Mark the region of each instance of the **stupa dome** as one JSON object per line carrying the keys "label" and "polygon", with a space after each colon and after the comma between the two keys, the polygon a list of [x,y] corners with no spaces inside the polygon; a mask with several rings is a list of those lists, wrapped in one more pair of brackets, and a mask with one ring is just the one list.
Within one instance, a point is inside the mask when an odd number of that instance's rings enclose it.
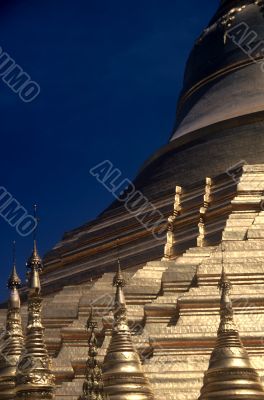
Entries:
{"label": "stupa dome", "polygon": [[264,110],[264,6],[262,1],[256,0],[224,0],[220,5],[215,15],[207,27],[196,41],[187,62],[184,79],[183,88],[178,103],[176,127],[173,135],[172,140],[205,127],[211,126],[219,122],[228,121],[240,117],[256,113]]}

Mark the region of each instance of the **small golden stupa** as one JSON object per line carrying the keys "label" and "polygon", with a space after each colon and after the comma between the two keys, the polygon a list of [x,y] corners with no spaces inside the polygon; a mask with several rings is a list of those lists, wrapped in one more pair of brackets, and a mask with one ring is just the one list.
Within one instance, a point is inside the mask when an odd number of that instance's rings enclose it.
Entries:
{"label": "small golden stupa", "polygon": [[11,274],[7,285],[10,291],[10,295],[8,303],[7,317],[5,330],[1,347],[0,366],[0,400],[13,400],[14,398],[16,378],[16,366],[23,350],[23,337],[21,321],[20,306],[20,298],[18,290],[21,285],[21,281],[16,272],[16,268],[15,255],[14,258],[14,262]]}
{"label": "small golden stupa", "polygon": [[223,264],[222,275],[219,284],[219,288],[221,292],[220,313],[221,317],[216,344],[211,356],[208,369],[204,377],[204,382],[199,400],[264,400],[264,391],[256,370],[252,366],[248,354],[241,341],[238,330],[234,322],[233,315],[232,301],[229,296],[231,287],[231,284],[227,276]]}
{"label": "small golden stupa", "polygon": [[125,282],[121,272],[120,262],[118,262],[118,270],[113,280],[113,284],[116,288],[114,311],[114,324],[112,332],[112,336],[103,365],[103,377],[105,392],[110,400],[154,400],[153,394],[148,381],[144,374],[139,356],[134,347],[132,342],[131,333],[128,325],[126,303],[123,289]]}
{"label": "small golden stupa", "polygon": [[16,400],[49,400],[54,398],[54,377],[51,371],[51,360],[44,342],[44,329],[41,318],[42,304],[42,299],[40,295],[41,289],[39,274],[43,266],[42,261],[37,250],[36,240],[34,240],[34,245],[32,254],[27,263],[28,273],[28,320],[25,341],[25,349],[17,366],[17,373]]}

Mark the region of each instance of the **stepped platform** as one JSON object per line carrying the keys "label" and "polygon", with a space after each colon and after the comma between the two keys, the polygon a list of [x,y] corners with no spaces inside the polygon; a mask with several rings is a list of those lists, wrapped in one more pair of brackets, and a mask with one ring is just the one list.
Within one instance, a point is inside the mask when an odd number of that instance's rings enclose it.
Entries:
{"label": "stepped platform", "polygon": [[[264,341],[263,337],[264,315],[264,236],[264,212],[263,208],[264,164],[253,166],[244,166],[243,173],[237,185],[230,184],[230,177],[225,178],[234,195],[229,194],[230,202],[221,217],[226,219],[224,229],[218,229],[219,240],[212,239],[210,226],[213,226],[213,217],[206,219],[206,246],[202,247],[193,246],[178,254],[178,240],[184,225],[184,218],[189,221],[190,213],[182,214],[179,233],[176,229],[175,255],[170,259],[160,258],[126,269],[124,274],[127,282],[125,293],[127,299],[129,324],[133,334],[133,340],[142,360],[144,369],[153,386],[156,400],[196,400],[202,384],[203,373],[207,368],[210,353],[214,345],[219,321],[219,293],[217,287],[223,262],[233,286],[232,297],[234,305],[235,317],[243,342],[251,357],[253,365],[258,369],[262,380],[264,380]],[[99,360],[103,362],[110,338],[113,319],[112,308],[114,297],[114,290],[112,286],[113,272],[110,271],[80,284],[72,284],[59,289],[52,295],[44,296],[43,317],[47,345],[53,360],[53,367],[57,383],[56,400],[77,400],[82,387],[87,356],[87,334],[85,330],[85,324],[92,305],[99,325],[98,337],[100,346]],[[200,200],[195,202],[197,217],[192,217],[194,231],[199,215]],[[202,185],[198,196],[186,191],[186,199],[202,197]],[[24,325],[26,320],[26,304],[23,304],[22,313]],[[5,310],[1,309],[0,318],[3,325],[5,317]]]}

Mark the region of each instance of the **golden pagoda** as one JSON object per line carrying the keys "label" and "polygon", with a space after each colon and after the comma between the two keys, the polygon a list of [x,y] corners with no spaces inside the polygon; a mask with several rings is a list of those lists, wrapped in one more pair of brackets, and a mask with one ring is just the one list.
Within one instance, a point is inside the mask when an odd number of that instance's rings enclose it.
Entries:
{"label": "golden pagoda", "polygon": [[87,322],[87,329],[89,333],[88,346],[88,359],[86,365],[85,380],[83,386],[83,392],[79,399],[80,400],[105,400],[102,375],[102,371],[101,367],[96,358],[98,351],[98,347],[96,335],[97,324],[93,316],[93,309],[91,309],[91,313]]}
{"label": "golden pagoda", "polygon": [[53,399],[54,385],[54,377],[51,371],[51,361],[44,342],[44,328],[41,321],[42,299],[40,296],[41,289],[39,273],[42,269],[42,261],[37,250],[36,240],[34,238],[34,245],[32,254],[27,263],[28,273],[28,320],[25,343],[25,350],[20,359],[17,369],[16,399],[31,400],[46,400]]}
{"label": "golden pagoda", "polygon": [[257,373],[251,364],[248,354],[241,341],[238,330],[234,322],[233,315],[232,301],[229,296],[231,284],[225,272],[223,264],[222,275],[219,284],[219,288],[221,292],[220,313],[221,317],[216,344],[211,356],[208,370],[205,374],[204,378],[204,382],[199,400],[249,400],[264,399],[264,391]]}
{"label": "golden pagoda", "polygon": [[20,298],[18,289],[21,285],[21,281],[17,274],[16,270],[15,255],[12,271],[7,285],[10,291],[10,297],[9,297],[5,331],[3,338],[3,344],[1,349],[0,364],[0,400],[13,400],[15,391],[16,369],[17,363],[21,355],[23,348],[23,337],[20,310]]}
{"label": "golden pagoda", "polygon": [[114,278],[113,283],[116,289],[114,308],[114,324],[111,339],[103,365],[103,378],[106,395],[112,400],[154,400],[153,394],[148,381],[144,374],[139,356],[134,347],[132,342],[131,333],[128,325],[126,303],[123,289],[126,284],[121,272],[120,262],[118,262],[118,270]]}

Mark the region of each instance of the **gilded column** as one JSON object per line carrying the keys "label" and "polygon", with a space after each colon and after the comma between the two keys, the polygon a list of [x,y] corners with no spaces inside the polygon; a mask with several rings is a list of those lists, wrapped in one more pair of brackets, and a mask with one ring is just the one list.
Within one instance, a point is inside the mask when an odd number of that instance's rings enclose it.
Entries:
{"label": "gilded column", "polygon": [[211,355],[208,371],[205,374],[204,383],[199,400],[225,400],[229,399],[235,400],[264,399],[264,392],[258,374],[252,366],[247,352],[242,343],[238,331],[234,322],[233,315],[232,302],[229,296],[231,284],[226,275],[223,267],[222,275],[219,283],[219,287],[221,291],[220,316],[220,323],[215,347]]}
{"label": "gilded column", "polygon": [[114,310],[114,324],[112,332],[112,336],[103,365],[103,378],[106,396],[107,394],[110,400],[153,400],[153,394],[148,381],[143,372],[139,356],[133,345],[130,330],[128,326],[126,304],[123,289],[125,282],[121,272],[120,263],[117,272],[114,278],[113,284],[116,288]]}
{"label": "gilded column", "polygon": [[167,235],[167,240],[164,249],[164,258],[167,259],[173,258],[175,254],[174,253],[174,245],[176,240],[175,237],[175,226],[177,219],[177,218],[180,214],[182,210],[181,198],[182,194],[182,189],[180,186],[176,186],[175,194],[174,207],[173,214],[168,218]]}
{"label": "gilded column", "polygon": [[17,369],[16,399],[31,400],[48,400],[53,399],[54,385],[54,377],[51,371],[51,361],[44,342],[44,330],[41,319],[42,301],[40,294],[41,288],[39,274],[42,269],[42,261],[37,250],[36,240],[34,240],[34,246],[32,254],[27,263],[28,273],[28,319],[25,343],[25,350],[20,359]]}
{"label": "gilded column", "polygon": [[8,305],[6,324],[6,328],[4,333],[2,347],[1,345],[0,364],[0,400],[13,400],[15,395],[16,366],[23,350],[23,337],[20,310],[20,298],[18,290],[21,284],[21,282],[17,274],[15,262],[14,263],[11,275],[8,281],[8,287],[10,291],[10,295]]}
{"label": "gilded column", "polygon": [[93,317],[93,310],[91,310],[90,316],[87,322],[87,329],[89,333],[88,346],[88,359],[86,364],[85,379],[83,386],[83,392],[79,399],[80,400],[105,400],[103,382],[102,374],[102,370],[100,365],[96,358],[98,353],[98,348],[96,334],[97,324]]}
{"label": "gilded column", "polygon": [[199,234],[197,240],[197,247],[204,247],[206,244],[206,215],[208,211],[211,202],[212,192],[212,179],[208,177],[207,176],[206,181],[204,199],[204,203],[202,207],[200,209],[200,217],[198,226],[199,232]]}

